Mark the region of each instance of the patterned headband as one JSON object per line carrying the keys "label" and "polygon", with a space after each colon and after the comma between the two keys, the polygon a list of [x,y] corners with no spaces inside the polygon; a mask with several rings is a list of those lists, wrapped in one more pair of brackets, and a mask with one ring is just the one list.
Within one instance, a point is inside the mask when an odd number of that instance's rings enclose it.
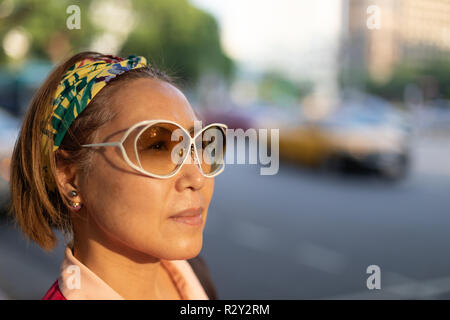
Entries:
{"label": "patterned headband", "polygon": [[123,73],[130,70],[147,66],[147,62],[146,57],[131,55],[126,59],[108,55],[100,58],[88,58],[78,62],[67,70],[63,76],[56,90],[52,105],[51,113],[47,118],[49,121],[43,132],[41,145],[45,163],[43,168],[45,173],[48,186],[52,191],[56,187],[53,180],[49,175],[50,140],[53,139],[53,152],[58,149],[69,127],[80,113],[87,107],[89,103],[100,90],[109,83],[110,80]]}

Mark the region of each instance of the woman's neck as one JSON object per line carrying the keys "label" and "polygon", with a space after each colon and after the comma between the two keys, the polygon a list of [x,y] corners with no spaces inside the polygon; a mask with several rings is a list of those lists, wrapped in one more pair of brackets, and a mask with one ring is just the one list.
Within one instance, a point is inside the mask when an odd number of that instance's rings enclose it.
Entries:
{"label": "woman's neck", "polygon": [[132,248],[116,240],[109,238],[97,227],[90,225],[86,226],[87,222],[82,222],[81,225],[77,223],[73,246],[73,253],[76,258],[106,283],[115,291],[125,299],[150,299],[154,300],[163,299],[170,299],[174,297],[166,297],[170,290],[166,290],[170,283],[170,279],[167,275],[159,259],[146,254]]}

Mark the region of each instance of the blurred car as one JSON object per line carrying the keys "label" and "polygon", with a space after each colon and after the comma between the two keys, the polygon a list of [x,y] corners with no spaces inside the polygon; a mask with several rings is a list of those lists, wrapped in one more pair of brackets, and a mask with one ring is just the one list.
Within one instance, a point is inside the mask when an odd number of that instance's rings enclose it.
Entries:
{"label": "blurred car", "polygon": [[[284,107],[259,103],[248,107],[236,107],[226,110],[209,110],[202,113],[204,121],[207,123],[219,122],[227,124],[229,129],[241,129],[245,132],[249,129],[256,129],[254,130],[267,129],[267,147],[270,151],[272,139],[272,129],[279,129],[279,133],[282,128],[293,127],[297,125],[301,119],[300,108],[298,105],[294,107]],[[259,143],[260,136],[259,133],[256,137]]]}
{"label": "blurred car", "polygon": [[410,129],[406,117],[389,104],[374,100],[361,105],[361,101],[344,102],[328,117],[320,121],[303,123],[295,128],[287,129],[280,131],[280,156],[286,159],[298,162],[306,166],[336,170],[349,170],[357,169],[377,172],[388,178],[396,179],[405,176],[408,170],[410,161]]}
{"label": "blurred car", "polygon": [[19,117],[23,115],[35,92],[51,70],[52,65],[49,61],[35,60],[29,60],[18,70],[11,70],[0,66],[0,105],[2,109],[6,110],[15,116]]}
{"label": "blurred car", "polygon": [[244,131],[252,127],[253,123],[252,116],[246,109],[233,107],[232,108],[222,109],[214,109],[206,110],[201,113],[206,123],[205,124],[217,122],[223,123],[227,125],[229,129],[243,129]]}
{"label": "blurred car", "polygon": [[0,108],[0,213],[2,214],[6,211],[6,207],[9,197],[9,172],[10,160],[16,139],[18,135],[20,128],[21,120],[8,112],[2,108]]}
{"label": "blurred car", "polygon": [[279,128],[297,123],[300,116],[299,112],[299,106],[295,108],[280,107],[260,103],[252,106],[244,107],[234,107],[224,110],[205,110],[202,114],[207,123],[218,122],[225,123],[231,129],[235,129],[242,128],[244,131],[250,128],[259,129],[264,129]]}

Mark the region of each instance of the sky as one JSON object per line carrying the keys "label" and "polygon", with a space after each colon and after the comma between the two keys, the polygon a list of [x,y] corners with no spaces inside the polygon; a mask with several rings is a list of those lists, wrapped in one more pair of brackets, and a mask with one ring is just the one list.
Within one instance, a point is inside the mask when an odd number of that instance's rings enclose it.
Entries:
{"label": "sky", "polygon": [[192,4],[209,12],[216,17],[220,25],[221,39],[225,52],[243,66],[257,70],[274,69],[281,70],[296,78],[311,77],[316,78],[327,77],[336,64],[336,54],[341,26],[341,8],[342,2],[338,0],[317,0],[313,1],[303,0],[189,0]]}

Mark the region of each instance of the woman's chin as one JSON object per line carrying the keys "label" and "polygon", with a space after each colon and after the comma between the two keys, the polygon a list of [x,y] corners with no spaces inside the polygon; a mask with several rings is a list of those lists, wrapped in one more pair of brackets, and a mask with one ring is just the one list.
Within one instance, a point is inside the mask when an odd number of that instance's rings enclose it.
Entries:
{"label": "woman's chin", "polygon": [[161,258],[167,260],[182,260],[191,259],[197,256],[201,252],[203,240],[202,242],[202,235],[194,238],[188,238],[178,239],[178,241],[174,241],[172,245],[164,252]]}

